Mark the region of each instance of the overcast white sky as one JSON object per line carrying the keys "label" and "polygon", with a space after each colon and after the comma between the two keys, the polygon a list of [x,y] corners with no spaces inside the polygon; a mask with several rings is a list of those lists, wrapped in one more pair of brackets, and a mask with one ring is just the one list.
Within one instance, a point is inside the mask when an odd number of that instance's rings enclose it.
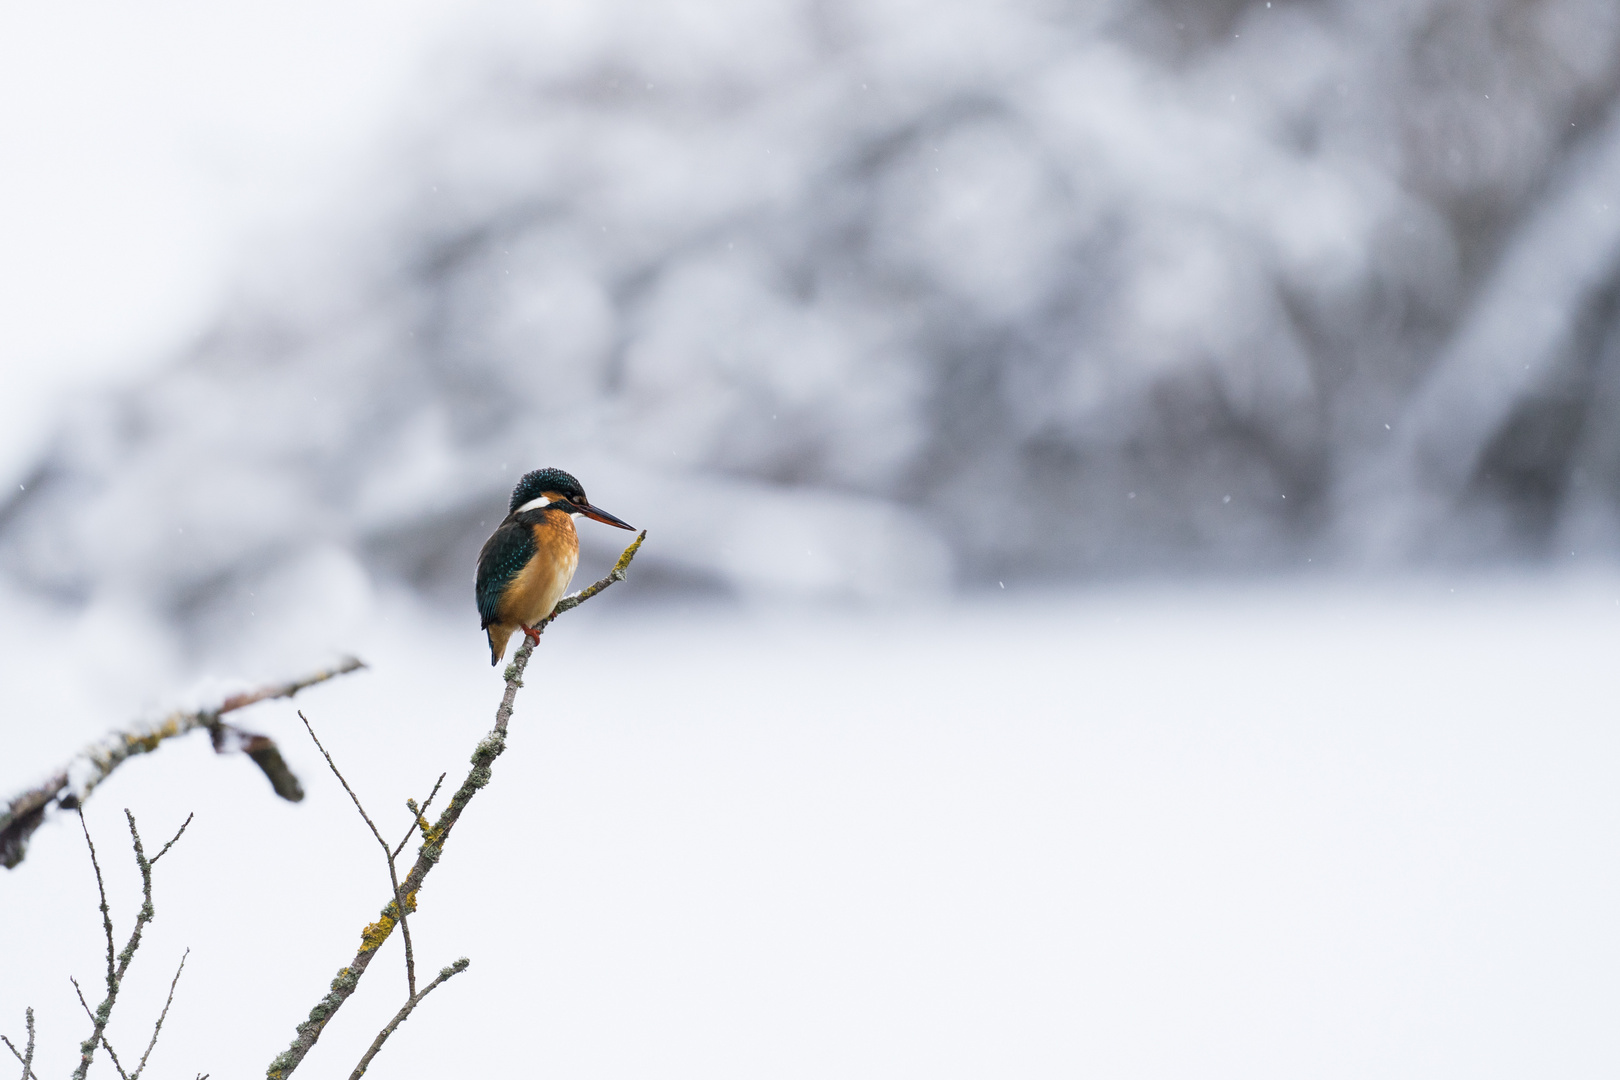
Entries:
{"label": "overcast white sky", "polygon": [[273,5],[212,5],[193,0],[161,0],[136,6],[94,0],[42,5],[6,1],[0,7],[0,326],[0,477],[24,468],[65,388],[159,359],[210,315],[245,233],[300,213],[371,148],[456,8],[446,0],[291,0]]}

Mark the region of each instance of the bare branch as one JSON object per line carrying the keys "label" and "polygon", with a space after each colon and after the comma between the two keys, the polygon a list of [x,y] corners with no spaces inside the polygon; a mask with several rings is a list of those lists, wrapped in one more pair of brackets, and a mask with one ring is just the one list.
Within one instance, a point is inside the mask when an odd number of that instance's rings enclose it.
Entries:
{"label": "bare branch", "polygon": [[440,776],[437,780],[428,798],[422,806],[422,813],[425,813],[432,803],[441,788],[443,781],[447,773],[441,772]]}
{"label": "bare branch", "polygon": [[298,715],[331,769],[348,795],[362,817],[385,852],[390,850],[351,787],[335,764],[330,754],[315,734],[311,724],[300,709]]}
{"label": "bare branch", "polygon": [[33,1009],[29,1006],[25,1011],[25,1015],[27,1034],[26,1053],[20,1053],[5,1035],[0,1035],[0,1039],[13,1054],[23,1065],[21,1080],[37,1080],[37,1076],[33,1072],[31,1067],[35,1049],[35,1023]]}
{"label": "bare branch", "polygon": [[415,994],[414,955],[406,918],[406,909],[414,905],[401,895],[394,859],[389,847],[328,752],[315,734],[311,723],[300,710],[298,715],[331,769],[342,785],[383,850],[393,891],[394,899],[382,912],[383,917],[388,918],[391,911],[400,923],[405,944],[408,993]]}
{"label": "bare branch", "polygon": [[[107,969],[106,976],[109,987],[113,986],[115,950],[113,926],[110,917],[110,911],[105,892],[103,879],[92,841],[81,808],[78,815],[91,858],[100,897],[100,911],[102,916],[107,948]],[[82,992],[79,999],[83,1002]]]}
{"label": "bare branch", "polygon": [[[128,1080],[137,1080],[146,1066],[150,1054],[155,1046],[173,999],[177,984],[189,954],[187,947],[174,976],[162,1011],[156,1022],[148,1045],[135,1071]],[[109,1055],[112,1047],[107,1046]]]}
{"label": "bare branch", "polygon": [[[152,900],[152,867],[154,860],[148,860],[132,813],[126,807],[125,814],[129,826],[136,863],[142,876],[143,902],[137,914],[135,925],[123,950],[118,953],[114,965],[111,922],[106,907],[104,889],[102,893],[103,915],[109,950],[106,996],[91,1016],[93,1030],[89,1038],[80,1044],[81,1059],[74,1073],[74,1080],[84,1080],[98,1045],[107,1048],[121,1074],[122,1070],[104,1036],[120,987],[135,953],[139,947],[144,926],[156,915]],[[98,888],[101,884],[100,865],[96,865]],[[95,865],[94,848],[91,843],[92,860]],[[175,839],[186,829],[183,824]],[[86,827],[85,834],[88,844],[90,839]]]}
{"label": "bare branch", "polygon": [[25,1073],[22,1080],[38,1080],[37,1076],[31,1071],[31,1056],[25,1057],[6,1036],[0,1034],[0,1042],[6,1046],[20,1062],[24,1062],[25,1068]]}
{"label": "bare branch", "polygon": [[406,835],[391,853],[391,859],[396,858],[410,839],[412,834],[420,827],[425,833],[428,826],[425,820],[425,813],[431,805],[439,790],[447,773],[441,773],[427,799],[419,808],[413,799],[408,799],[406,804],[413,816],[413,821]]}
{"label": "bare branch", "polygon": [[296,776],[288,769],[274,742],[265,736],[244,731],[220,720],[223,715],[259,701],[292,696],[304,689],[366,666],[351,656],[338,665],[289,682],[271,684],[228,697],[217,706],[191,712],[177,711],[155,723],[138,723],[125,730],[114,731],[84,749],[45,782],[18,795],[0,807],[0,867],[13,868],[25,858],[27,843],[51,808],[72,809],[82,804],[94,789],[128,758],[156,750],[164,741],[200,728],[209,730],[216,752],[242,751],[265,773],[277,795],[296,803],[304,796]]}
{"label": "bare branch", "polygon": [[122,1080],[133,1080],[123,1067],[110,1043],[103,1034],[101,1041],[102,1047],[106,1050]]}
{"label": "bare branch", "polygon": [[13,1054],[18,1060],[24,1063],[25,1072],[22,1080],[38,1080],[37,1075],[33,1073],[31,1068],[32,1044],[29,1045],[29,1054],[26,1056],[15,1047],[6,1036],[0,1034],[0,1040]]}
{"label": "bare branch", "polygon": [[370,1063],[387,1039],[430,992],[455,975],[467,969],[470,961],[463,956],[453,964],[442,969],[436,978],[423,988],[420,994],[413,994],[391,1020],[379,1033],[351,1074],[349,1080],[360,1080]]}
{"label": "bare branch", "polygon": [[194,813],[189,813],[187,818],[182,824],[177,832],[171,840],[166,843],[156,856],[149,861],[153,867],[181,836],[194,818]]}
{"label": "bare branch", "polygon": [[[506,688],[495,718],[495,727],[476,747],[470,761],[472,768],[432,827],[425,830],[416,861],[395,896],[403,895],[415,909],[414,899],[428,874],[441,857],[451,831],[473,796],[490,781],[493,761],[504,751],[507,727],[512,714],[516,691],[522,686],[522,676],[539,638],[526,638],[504,673]],[[362,929],[360,946],[354,958],[331,981],[328,992],[312,1009],[307,1020],[298,1025],[294,1041],[267,1068],[267,1080],[284,1080],[299,1066],[335,1013],[353,993],[379,948],[391,933],[395,919],[386,905],[380,919]],[[534,628],[541,631],[562,613],[591,598],[615,582],[626,580],[626,571],[646,535],[644,530],[622,555],[608,575],[583,591],[558,603],[554,612]]]}
{"label": "bare branch", "polygon": [[[114,1050],[103,1032],[101,1038],[100,1045],[106,1049],[116,1069],[125,1080],[132,1080],[123,1068]],[[74,978],[70,977],[70,981],[74,987],[79,1001],[87,1017],[95,1024],[96,1016],[89,1006],[83,995],[82,989]]]}
{"label": "bare branch", "polygon": [[88,1005],[83,995],[82,990],[75,978],[70,976],[70,982],[75,988],[78,998],[87,1017],[94,1023],[94,1013]]}
{"label": "bare branch", "polygon": [[294,697],[298,692],[334,678],[367,667],[358,657],[346,657],[334,667],[322,669],[307,676],[278,684],[270,684],[228,697],[216,710],[216,714],[224,714],[264,700]]}
{"label": "bare branch", "polygon": [[[103,1032],[101,1039],[101,1046],[106,1049],[116,1069],[125,1080],[131,1080],[122,1067],[115,1052]],[[87,1017],[91,1020],[92,1024],[96,1024],[96,1015],[90,1008],[76,979],[70,977],[70,981],[74,987],[79,1001]]]}

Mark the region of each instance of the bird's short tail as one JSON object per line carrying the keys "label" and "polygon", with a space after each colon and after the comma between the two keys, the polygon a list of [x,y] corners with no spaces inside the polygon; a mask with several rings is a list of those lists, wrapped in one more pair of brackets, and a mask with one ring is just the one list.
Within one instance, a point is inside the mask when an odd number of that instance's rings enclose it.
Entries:
{"label": "bird's short tail", "polygon": [[513,629],[496,624],[492,624],[486,628],[487,635],[492,657],[491,662],[492,666],[497,666],[505,652],[507,644]]}

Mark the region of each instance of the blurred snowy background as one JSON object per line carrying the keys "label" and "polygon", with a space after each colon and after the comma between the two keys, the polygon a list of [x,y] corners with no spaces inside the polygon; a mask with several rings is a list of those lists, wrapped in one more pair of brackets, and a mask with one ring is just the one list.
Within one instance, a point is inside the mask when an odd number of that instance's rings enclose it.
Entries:
{"label": "blurred snowy background", "polygon": [[[465,758],[496,701],[470,601],[471,561],[522,470],[550,463],[575,471],[596,503],[652,532],[633,581],[562,623],[541,654],[563,716],[535,702],[444,891],[436,946],[475,963],[376,1066],[397,1076],[468,1071],[468,1050],[437,1035],[491,1014],[522,1038],[479,1050],[478,1069],[509,1072],[518,1052],[563,1075],[1608,1075],[1619,1061],[1612,719],[1620,577],[1620,11],[1594,0],[1032,0],[319,4],[231,11],[175,0],[135,10],[104,3],[0,8],[0,637],[8,793],[114,722],[356,651],[376,669],[307,701],[363,791],[392,806]],[[249,1075],[281,1048],[381,895],[365,843],[283,707],[243,721],[277,735],[312,792],[303,806],[275,805],[248,764],[175,749],[131,766],[91,803],[90,820],[115,850],[119,808],[200,818],[153,941],[194,945],[164,1067]],[[0,1031],[33,1001],[70,1050],[66,972],[94,973],[95,924],[74,835],[51,828],[0,891],[10,930],[0,941]],[[364,1042],[397,1003],[375,989],[328,1036]],[[584,577],[604,568],[622,534],[586,528]],[[281,884],[296,859],[321,868],[299,889]]]}

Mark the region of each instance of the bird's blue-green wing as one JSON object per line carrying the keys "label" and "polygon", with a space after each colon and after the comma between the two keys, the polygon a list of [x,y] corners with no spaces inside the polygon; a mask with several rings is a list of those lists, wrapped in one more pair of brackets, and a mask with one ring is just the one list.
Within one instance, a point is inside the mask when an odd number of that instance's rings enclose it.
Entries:
{"label": "bird's blue-green wing", "polygon": [[535,546],[531,527],[508,521],[495,531],[483,547],[478,562],[476,586],[476,597],[482,625],[486,627],[497,620],[501,596],[508,585],[535,554]]}

